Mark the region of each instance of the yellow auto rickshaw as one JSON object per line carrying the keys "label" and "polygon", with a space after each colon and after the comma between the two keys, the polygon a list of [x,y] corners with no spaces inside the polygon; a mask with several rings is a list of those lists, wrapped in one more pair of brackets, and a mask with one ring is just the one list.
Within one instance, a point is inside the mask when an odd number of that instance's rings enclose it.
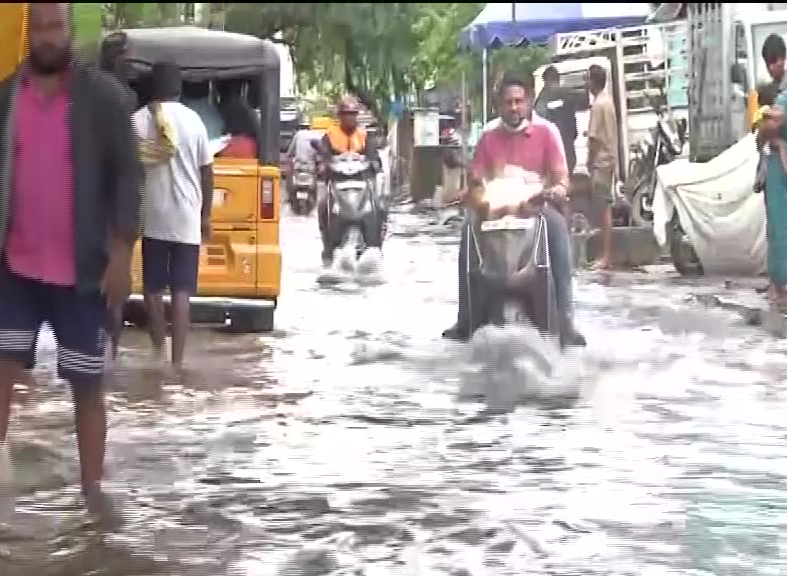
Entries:
{"label": "yellow auto rickshaw", "polygon": [[310,127],[312,130],[325,131],[334,126],[339,122],[335,118],[327,116],[317,116],[312,119],[310,123]]}
{"label": "yellow auto rickshaw", "polygon": [[25,56],[27,51],[27,29],[28,3],[5,3],[0,5],[0,80],[4,79],[13,72]]}
{"label": "yellow auto rickshaw", "polygon": [[[141,105],[146,102],[145,81],[153,64],[161,60],[178,64],[184,81],[211,83],[211,98],[215,98],[217,85],[226,80],[240,80],[244,82],[243,96],[251,107],[259,111],[261,130],[256,159],[214,158],[214,191],[212,217],[213,237],[201,247],[198,292],[192,303],[192,317],[195,322],[229,324],[239,332],[271,331],[281,280],[281,252],[279,238],[280,198],[279,141],[279,55],[272,42],[250,36],[194,27],[169,28],[131,29],[111,33],[103,39],[101,51],[105,65],[107,57],[124,60],[129,83],[136,91]],[[126,306],[125,319],[136,325],[145,325],[146,319],[141,292],[141,250],[136,246],[133,267],[134,293]]]}

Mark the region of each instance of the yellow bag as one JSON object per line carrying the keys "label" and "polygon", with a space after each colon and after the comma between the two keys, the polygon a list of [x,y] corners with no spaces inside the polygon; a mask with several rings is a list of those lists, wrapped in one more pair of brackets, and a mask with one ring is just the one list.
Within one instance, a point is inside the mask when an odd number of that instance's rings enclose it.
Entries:
{"label": "yellow bag", "polygon": [[174,132],[173,128],[164,115],[160,102],[149,103],[148,107],[155,124],[157,133],[155,138],[145,138],[140,140],[139,145],[140,158],[144,166],[148,166],[155,165],[167,161],[173,157],[176,151],[176,146]]}

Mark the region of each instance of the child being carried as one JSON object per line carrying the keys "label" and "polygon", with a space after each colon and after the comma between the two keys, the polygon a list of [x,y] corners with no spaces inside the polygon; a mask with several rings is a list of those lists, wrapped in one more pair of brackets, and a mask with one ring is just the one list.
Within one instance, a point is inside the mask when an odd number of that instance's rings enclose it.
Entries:
{"label": "child being carried", "polygon": [[[765,157],[771,153],[777,154],[783,169],[787,172],[787,143],[779,136],[774,136],[766,140],[757,140],[762,143],[760,150],[760,159],[758,163],[757,176],[755,182],[755,192],[764,192],[766,176],[766,166]],[[769,84],[758,89],[758,101],[760,107],[754,117],[752,125],[754,130],[758,130],[764,120],[784,115],[785,111],[782,107],[774,104],[780,88],[774,84]]]}

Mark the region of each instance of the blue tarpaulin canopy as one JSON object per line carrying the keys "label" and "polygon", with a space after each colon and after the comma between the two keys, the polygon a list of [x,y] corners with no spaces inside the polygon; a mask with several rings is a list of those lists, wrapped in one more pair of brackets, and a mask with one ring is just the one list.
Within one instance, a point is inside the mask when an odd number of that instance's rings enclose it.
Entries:
{"label": "blue tarpaulin canopy", "polygon": [[608,28],[639,25],[645,23],[651,11],[648,3],[622,3],[488,3],[473,21],[462,32],[460,39],[461,46],[466,48],[485,49],[499,44],[516,46],[528,43],[545,43],[553,34]]}

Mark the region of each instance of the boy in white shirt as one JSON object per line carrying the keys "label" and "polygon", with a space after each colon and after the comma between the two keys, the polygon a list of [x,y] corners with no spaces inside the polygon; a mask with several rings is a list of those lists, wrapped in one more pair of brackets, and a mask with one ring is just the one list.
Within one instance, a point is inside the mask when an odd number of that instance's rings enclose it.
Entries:
{"label": "boy in white shirt", "polygon": [[145,171],[145,187],[142,216],[142,250],[144,295],[150,321],[152,343],[156,353],[163,353],[167,327],[163,294],[168,288],[171,295],[172,344],[172,364],[177,370],[182,367],[185,343],[190,324],[190,296],[196,292],[200,247],[201,242],[210,239],[210,218],[213,190],[212,156],[209,151],[208,133],[198,114],[180,102],[181,88],[180,69],[172,63],[157,63],[152,67],[152,103],[133,114],[133,122],[140,140],[140,148]]}

